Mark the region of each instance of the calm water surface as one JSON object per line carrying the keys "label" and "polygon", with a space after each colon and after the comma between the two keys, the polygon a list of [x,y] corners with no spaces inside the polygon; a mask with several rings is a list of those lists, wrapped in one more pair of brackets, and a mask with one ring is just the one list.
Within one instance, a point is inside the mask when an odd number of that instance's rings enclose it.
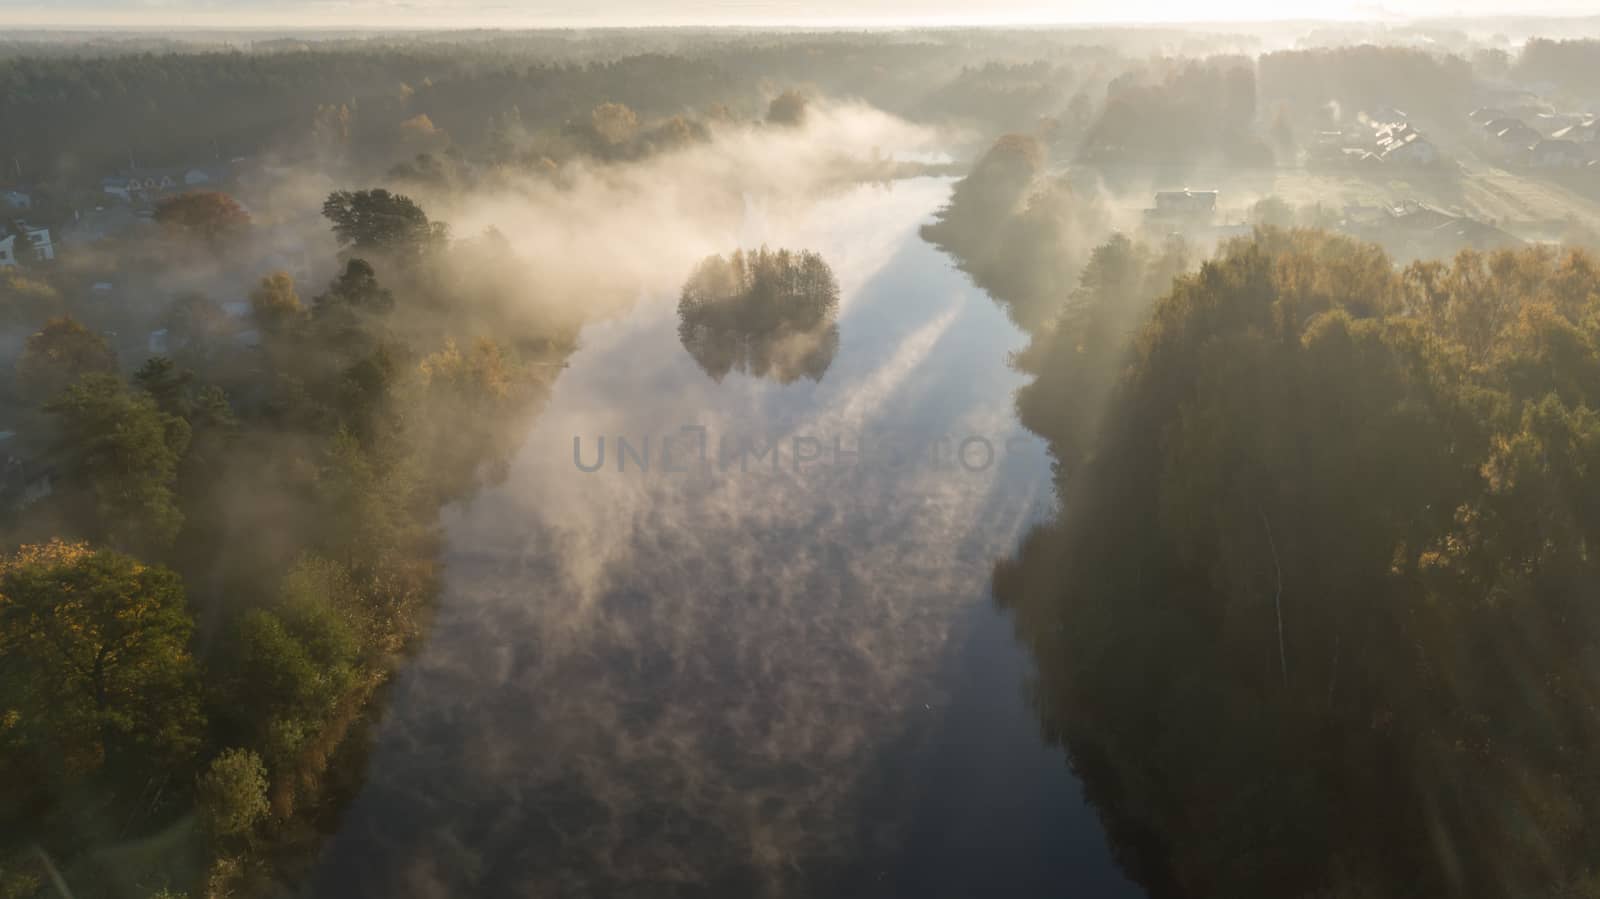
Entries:
{"label": "calm water surface", "polygon": [[[330,896],[1131,896],[1059,751],[1042,744],[1024,694],[1030,666],[987,594],[990,565],[1052,507],[1047,452],[1012,416],[1011,395],[1020,382],[1006,360],[1025,340],[990,300],[915,232],[948,195],[948,181],[921,179],[824,198],[801,222],[774,222],[754,203],[729,244],[819,249],[842,284],[838,351],[820,379],[783,384],[736,373],[713,381],[679,345],[673,283],[623,316],[591,326],[503,484],[447,512],[447,583],[429,639],[395,681],[362,788],[317,867],[315,893]],[[778,444],[780,459],[716,466],[718,441]],[[617,470],[616,437],[651,445],[651,471]],[[602,470],[585,474],[574,465],[574,437],[591,466],[603,435],[607,453]],[[705,429],[713,465],[700,466],[688,426]],[[673,468],[662,471],[660,441],[673,433]],[[951,454],[968,437],[965,462]]]}

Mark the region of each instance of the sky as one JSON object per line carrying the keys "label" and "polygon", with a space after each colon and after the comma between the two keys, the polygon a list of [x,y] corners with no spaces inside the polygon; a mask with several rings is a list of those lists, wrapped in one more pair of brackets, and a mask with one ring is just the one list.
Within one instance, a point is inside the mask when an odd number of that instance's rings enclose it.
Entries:
{"label": "sky", "polygon": [[784,25],[839,26],[1034,24],[1390,19],[1467,15],[1594,15],[1595,0],[1370,0],[1212,0],[1203,3],[1192,0],[999,0],[983,4],[968,0],[0,0],[0,25],[157,28],[332,27],[410,28],[490,27],[520,28],[721,25]]}

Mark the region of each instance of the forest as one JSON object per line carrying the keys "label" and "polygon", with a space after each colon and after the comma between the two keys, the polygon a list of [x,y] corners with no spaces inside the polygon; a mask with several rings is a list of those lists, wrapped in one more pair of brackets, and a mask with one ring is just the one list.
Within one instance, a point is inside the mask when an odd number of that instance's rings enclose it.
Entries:
{"label": "forest", "polygon": [[1596,748],[1592,659],[1600,442],[1600,263],[1581,249],[1533,248],[1397,265],[1378,248],[1317,229],[1265,229],[1226,244],[1195,268],[1195,250],[1117,236],[1090,251],[1071,290],[1017,276],[1049,269],[1029,259],[1029,242],[1005,237],[1008,227],[1060,246],[1036,221],[1050,185],[1033,193],[1029,146],[1007,139],[984,156],[930,232],[1014,310],[1062,296],[1052,316],[1020,316],[1033,339],[1016,364],[1033,379],[1016,396],[1022,423],[1050,441],[1061,513],[994,570],[994,591],[1039,665],[1032,693],[1044,731],[1066,749],[1126,871],[1153,896],[1583,896],[1596,890],[1593,776],[1587,760]]}
{"label": "forest", "polygon": [[1316,231],[1267,231],[1235,243],[1158,293],[1098,409],[1060,399],[1067,384],[1106,352],[1093,338],[1115,323],[1121,301],[1150,287],[1126,276],[1147,251],[1117,242],[1097,250],[1058,333],[1030,359],[1039,377],[1018,399],[1025,421],[1056,446],[1064,515],[1031,535],[1017,558],[996,568],[995,588],[1039,662],[1037,703],[1045,729],[1066,747],[1130,872],[1153,895],[1503,896],[1592,894],[1597,882],[1591,758],[1596,742],[1592,670],[1597,503],[1600,268],[1582,251],[1531,250],[1418,264],[1397,272],[1380,250]]}
{"label": "forest", "polygon": [[[65,874],[82,895],[123,895],[156,877],[215,896],[256,893],[305,862],[295,854],[327,812],[368,701],[424,624],[436,571],[436,510],[493,478],[574,337],[557,324],[494,333],[476,330],[503,298],[435,286],[449,252],[442,227],[406,197],[375,190],[332,194],[324,209],[345,261],[327,289],[303,301],[287,273],[267,274],[250,297],[252,325],[260,331],[260,367],[240,370],[226,316],[202,296],[191,299],[171,356],[153,355],[126,378],[105,339],[69,316],[53,317],[30,339],[17,363],[18,387],[49,443],[52,491],[7,523],[13,549],[0,567],[0,729],[5,832],[36,847],[4,863],[6,896],[28,896],[43,885],[43,858],[69,859]],[[237,210],[226,199],[191,193],[169,203],[158,214],[214,239]],[[145,833],[140,858],[108,858],[94,848]]]}

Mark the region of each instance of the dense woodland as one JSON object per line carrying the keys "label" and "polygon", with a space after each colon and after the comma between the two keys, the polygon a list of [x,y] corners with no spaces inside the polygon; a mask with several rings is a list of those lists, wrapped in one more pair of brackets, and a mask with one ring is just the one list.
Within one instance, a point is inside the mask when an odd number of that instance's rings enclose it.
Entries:
{"label": "dense woodland", "polygon": [[1095,423],[1074,403],[1049,402],[1087,362],[1084,344],[1133,286],[1106,273],[1132,261],[1124,244],[1098,252],[1054,347],[1030,361],[1042,372],[1021,403],[1025,418],[1059,449],[1063,514],[996,571],[995,588],[1040,664],[1035,693],[1045,730],[1066,747],[1129,872],[1155,896],[1588,896],[1596,891],[1595,688],[1597,488],[1600,267],[1584,253],[1532,249],[1394,269],[1380,250],[1314,231],[1270,232],[1234,244],[1165,291],[1138,332]]}
{"label": "dense woodland", "polygon": [[1039,666],[1030,690],[1045,733],[1064,747],[1127,872],[1153,896],[1596,896],[1596,723],[1594,546],[1600,537],[1600,263],[1583,251],[1544,247],[1398,265],[1376,247],[1312,228],[1259,230],[1198,264],[1194,248],[1117,236],[1091,250],[1066,291],[1026,241],[1067,251],[1061,230],[1035,223],[1043,190],[1030,168],[1036,147],[1006,138],[974,169],[930,233],[1020,318],[1033,340],[1015,363],[1034,379],[1016,397],[1022,422],[1051,442],[1061,513],[995,569],[994,590]]}

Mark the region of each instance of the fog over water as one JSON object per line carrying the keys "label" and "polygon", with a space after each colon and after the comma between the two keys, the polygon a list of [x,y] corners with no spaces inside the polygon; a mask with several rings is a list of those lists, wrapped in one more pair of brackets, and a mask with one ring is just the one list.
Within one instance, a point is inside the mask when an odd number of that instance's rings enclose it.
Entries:
{"label": "fog over water", "polygon": [[[1049,465],[1043,444],[1016,424],[1009,399],[1019,380],[1005,360],[1022,339],[996,307],[915,233],[948,193],[947,181],[921,179],[830,196],[800,216],[774,215],[753,201],[730,244],[819,249],[841,281],[840,350],[822,379],[782,385],[737,373],[715,383],[678,344],[671,283],[621,317],[591,327],[502,486],[448,512],[447,582],[430,639],[397,681],[362,790],[324,854],[318,892],[328,895],[443,895],[470,890],[509,896],[584,889],[611,896],[675,883],[689,893],[772,894],[920,878],[950,827],[970,841],[973,814],[991,813],[989,831],[1025,841],[1067,833],[1057,857],[1088,860],[1073,877],[1119,879],[1059,757],[1041,749],[1016,676],[1026,670],[1003,619],[986,608],[988,566],[1051,508]],[[777,442],[781,460],[717,465],[718,438]],[[705,428],[712,448],[706,469],[680,434],[670,472],[661,470],[660,441],[688,424]],[[651,471],[616,470],[616,437],[637,447],[651,437]],[[955,760],[983,727],[990,766]],[[574,437],[591,468],[602,435],[608,451],[603,469],[587,474],[574,465]],[[965,467],[934,447],[941,436],[969,442]],[[874,439],[926,455],[871,453]],[[1048,854],[1030,853],[1032,869],[1058,864]],[[795,440],[818,461],[794,463]]]}

